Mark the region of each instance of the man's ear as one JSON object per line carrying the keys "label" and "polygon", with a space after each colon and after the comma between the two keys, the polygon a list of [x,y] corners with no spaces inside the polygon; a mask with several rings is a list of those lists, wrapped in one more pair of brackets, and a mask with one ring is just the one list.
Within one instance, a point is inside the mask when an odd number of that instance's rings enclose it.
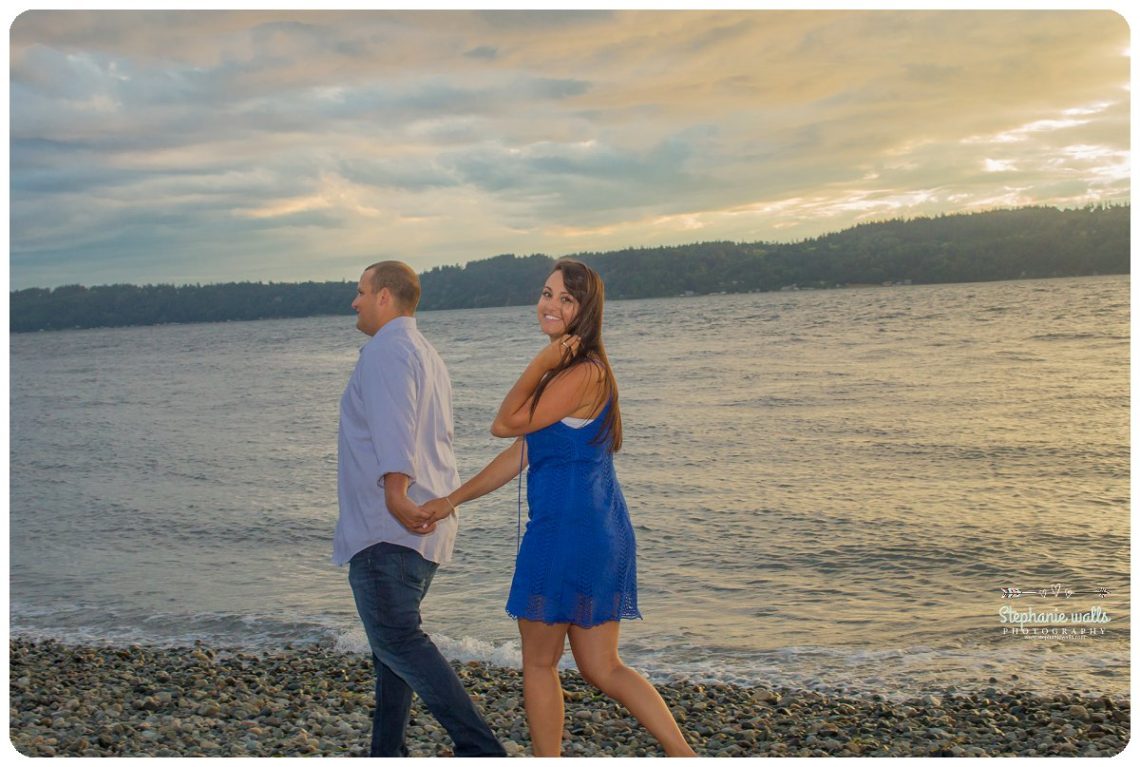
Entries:
{"label": "man's ear", "polygon": [[382,287],[378,293],[378,306],[385,306],[390,304],[393,299],[390,289],[387,287]]}

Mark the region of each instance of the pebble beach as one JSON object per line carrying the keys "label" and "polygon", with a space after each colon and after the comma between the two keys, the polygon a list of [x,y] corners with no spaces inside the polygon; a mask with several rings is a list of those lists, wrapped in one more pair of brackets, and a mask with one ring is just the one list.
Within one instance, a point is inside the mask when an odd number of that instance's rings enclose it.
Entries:
{"label": "pebble beach", "polygon": [[[10,643],[10,740],[26,756],[237,757],[366,755],[373,693],[371,661],[321,646],[288,647],[278,652],[248,653],[197,646],[186,648],[114,647],[12,639]],[[657,686],[699,755],[707,757],[778,756],[1113,756],[1122,750],[1130,737],[1130,701],[1080,692],[1036,696],[990,678],[992,685],[970,693],[954,691],[902,700],[876,695],[829,694],[817,691],[680,682]],[[569,670],[562,672],[566,703],[565,756],[664,756],[654,740],[622,709]],[[521,671],[475,663],[452,664],[512,757],[531,755],[523,710]],[[412,757],[450,756],[450,739],[416,698],[408,737]]]}

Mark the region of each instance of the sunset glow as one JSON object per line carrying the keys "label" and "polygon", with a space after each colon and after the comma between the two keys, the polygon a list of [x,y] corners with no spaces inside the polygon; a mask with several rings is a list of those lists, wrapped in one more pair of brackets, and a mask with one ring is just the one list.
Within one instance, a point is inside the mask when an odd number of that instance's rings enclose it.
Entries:
{"label": "sunset glow", "polygon": [[866,221],[1033,204],[1063,206],[1129,201],[1130,55],[1126,20],[1109,11],[658,11],[345,11],[29,11],[14,19],[10,33],[11,177],[11,287],[69,284],[355,279],[359,265],[380,257],[401,258],[419,270],[511,252],[553,255],[719,239],[746,241],[804,239]]}

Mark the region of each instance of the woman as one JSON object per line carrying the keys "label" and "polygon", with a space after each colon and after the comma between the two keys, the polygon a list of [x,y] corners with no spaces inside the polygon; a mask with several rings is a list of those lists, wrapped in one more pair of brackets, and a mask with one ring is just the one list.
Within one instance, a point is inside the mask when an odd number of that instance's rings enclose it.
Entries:
{"label": "woman", "polygon": [[491,429],[496,437],[521,437],[456,491],[425,506],[435,521],[453,512],[457,506],[491,492],[514,478],[529,463],[527,490],[529,513],[506,609],[517,620],[522,644],[525,707],[535,756],[560,755],[564,716],[562,692],[557,668],[567,636],[579,671],[587,681],[625,706],[660,742],[669,756],[694,756],[667,707],[653,685],[621,662],[617,650],[621,618],[641,618],[637,607],[635,541],[626,505],[614,473],[612,454],[621,448],[622,432],[617,386],[602,343],[604,285],[596,272],[578,261],[559,260],[545,283],[537,306],[538,322],[551,342],[536,355],[503,401]]}

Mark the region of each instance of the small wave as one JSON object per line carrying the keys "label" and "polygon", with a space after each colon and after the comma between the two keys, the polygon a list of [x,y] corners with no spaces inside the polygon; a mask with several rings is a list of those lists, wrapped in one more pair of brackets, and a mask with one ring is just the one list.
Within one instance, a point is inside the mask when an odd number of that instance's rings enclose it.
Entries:
{"label": "small wave", "polygon": [[290,644],[330,644],[342,624],[333,616],[275,616],[234,613],[203,613],[192,615],[169,613],[117,612],[88,607],[62,608],[37,607],[13,602],[10,608],[10,635],[39,640],[50,639],[68,644],[124,645],[137,644],[165,647],[185,647],[201,642],[217,647],[255,651],[278,648]]}
{"label": "small wave", "polygon": [[1064,689],[1127,696],[1130,656],[1127,649],[1108,648],[1094,640],[1066,645],[1066,651],[1053,658],[1047,667],[1041,664],[1040,644],[1009,639],[998,648],[983,651],[976,647],[951,648],[913,647],[870,650],[848,647],[795,646],[758,654],[747,663],[710,654],[703,660],[669,664],[665,658],[636,666],[657,683],[680,681],[707,683],[721,682],[746,686],[784,687],[859,695],[877,694],[896,700],[953,689],[963,692],[981,690],[994,685],[1048,694]]}
{"label": "small wave", "polygon": [[[511,640],[499,643],[468,636],[456,639],[441,633],[428,634],[443,656],[449,660],[461,662],[479,662],[499,667],[521,669],[522,665],[521,647],[517,641]],[[369,645],[362,627],[356,627],[340,633],[334,638],[333,647],[335,651],[347,654],[370,654]],[[572,658],[567,653],[560,661],[559,667],[564,669],[575,668]]]}
{"label": "small wave", "polygon": [[1103,339],[1105,336],[1103,332],[1078,332],[1074,333],[1047,333],[1030,336],[1028,340],[1037,341],[1083,341],[1088,340]]}

